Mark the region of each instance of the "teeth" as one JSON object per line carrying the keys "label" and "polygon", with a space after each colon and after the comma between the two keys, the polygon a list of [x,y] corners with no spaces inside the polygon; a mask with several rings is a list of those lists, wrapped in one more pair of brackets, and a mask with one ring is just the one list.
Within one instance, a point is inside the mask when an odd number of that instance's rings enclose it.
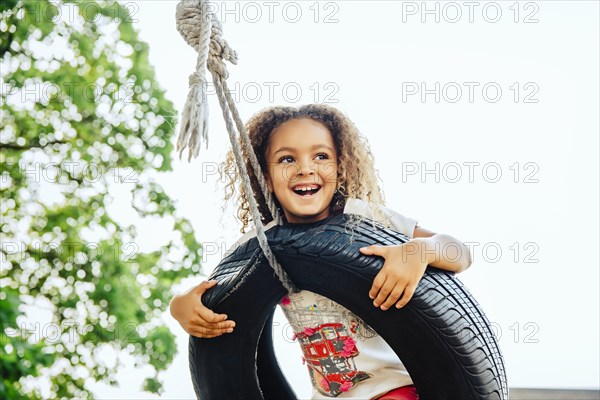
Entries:
{"label": "teeth", "polygon": [[318,186],[316,185],[312,187],[300,187],[293,189],[299,191],[303,191],[314,190],[318,188]]}
{"label": "teeth", "polygon": [[296,193],[301,196],[305,196],[305,192],[306,193],[309,191],[314,191],[315,194],[320,188],[320,186],[318,185],[312,185],[310,186],[304,186],[300,187],[300,186],[293,188],[293,191]]}

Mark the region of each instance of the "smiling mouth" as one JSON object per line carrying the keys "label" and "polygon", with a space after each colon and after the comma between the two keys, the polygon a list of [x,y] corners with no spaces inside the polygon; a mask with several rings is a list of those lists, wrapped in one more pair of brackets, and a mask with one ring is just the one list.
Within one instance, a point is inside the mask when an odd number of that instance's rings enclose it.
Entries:
{"label": "smiling mouth", "polygon": [[316,194],[321,189],[321,185],[317,185],[301,186],[300,185],[291,189],[298,195],[304,197],[308,197]]}

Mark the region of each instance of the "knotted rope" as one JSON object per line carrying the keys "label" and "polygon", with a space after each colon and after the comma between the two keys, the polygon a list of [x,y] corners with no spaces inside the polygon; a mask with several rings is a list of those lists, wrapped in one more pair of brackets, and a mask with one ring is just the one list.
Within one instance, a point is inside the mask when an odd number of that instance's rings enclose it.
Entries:
{"label": "knotted rope", "polygon": [[207,82],[205,76],[206,68],[210,71],[217,96],[220,104],[244,190],[256,228],[259,245],[279,280],[290,293],[299,291],[276,259],[269,245],[253,191],[240,144],[236,137],[236,127],[252,168],[271,214],[278,225],[282,223],[281,215],[275,204],[273,195],[270,191],[244,125],[240,117],[226,82],[228,75],[225,60],[237,65],[237,54],[222,37],[222,25],[215,14],[211,11],[207,0],[182,0],[177,6],[176,11],[177,29],[188,44],[198,52],[196,71],[189,76],[190,89],[182,115],[181,128],[177,144],[180,160],[184,149],[188,147],[188,161],[198,156],[201,142],[203,140],[208,148],[208,119]]}

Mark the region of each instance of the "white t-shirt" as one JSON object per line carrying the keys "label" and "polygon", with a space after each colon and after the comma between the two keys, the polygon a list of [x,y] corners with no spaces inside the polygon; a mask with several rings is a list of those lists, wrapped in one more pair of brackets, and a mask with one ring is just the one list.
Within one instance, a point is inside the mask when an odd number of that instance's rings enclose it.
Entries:
{"label": "white t-shirt", "polygon": [[[374,398],[396,388],[408,385],[413,383],[406,369],[391,347],[368,325],[352,312],[332,300],[311,291],[303,290],[285,297],[279,302],[283,312],[290,324],[301,347],[303,355],[302,362],[307,366],[313,387],[312,399],[327,399],[332,397],[361,400]],[[417,220],[399,214],[381,205],[380,210],[391,223],[394,229],[412,239]],[[378,219],[365,201],[351,198],[346,201],[344,214],[358,214],[368,218]],[[253,230],[242,237],[238,243],[242,243],[255,235]],[[276,223],[270,222],[264,229],[270,229]]]}

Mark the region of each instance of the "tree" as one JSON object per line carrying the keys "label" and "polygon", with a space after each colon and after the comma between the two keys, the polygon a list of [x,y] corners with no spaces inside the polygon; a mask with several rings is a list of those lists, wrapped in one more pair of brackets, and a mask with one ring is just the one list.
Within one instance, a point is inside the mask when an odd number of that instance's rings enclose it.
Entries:
{"label": "tree", "polygon": [[[139,40],[127,9],[115,1],[28,1],[4,0],[1,4],[0,42],[2,91],[1,95],[0,154],[1,225],[0,318],[2,338],[0,345],[0,398],[23,398],[90,397],[89,383],[100,381],[115,384],[120,363],[110,364],[100,354],[108,348],[134,355],[139,365],[151,365],[156,373],[145,380],[144,390],[160,394],[159,372],[169,366],[176,351],[174,337],[160,320],[169,300],[171,286],[183,277],[199,273],[200,248],[189,221],[176,215],[174,202],[153,178],[157,173],[171,171],[172,138],[176,113],[157,82],[148,58],[148,45]],[[173,222],[174,239],[156,251],[142,254],[138,249],[135,229],[115,221],[105,207],[113,200],[108,188],[126,183],[132,187],[132,206],[140,216],[164,217]],[[44,309],[50,321],[35,324],[31,311]],[[46,387],[35,381],[46,378]]]}

